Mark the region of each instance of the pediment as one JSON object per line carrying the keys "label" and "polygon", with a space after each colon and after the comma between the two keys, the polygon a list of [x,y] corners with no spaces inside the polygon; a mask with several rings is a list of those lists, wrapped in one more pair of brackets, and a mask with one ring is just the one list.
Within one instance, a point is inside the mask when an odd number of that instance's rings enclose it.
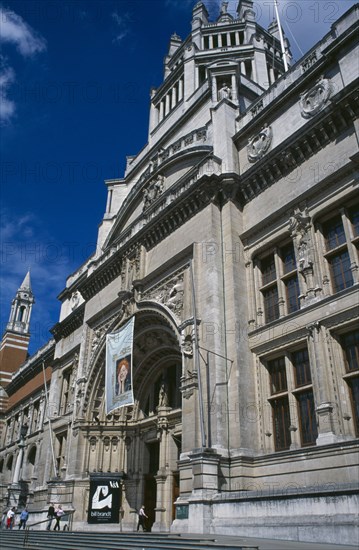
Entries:
{"label": "pediment", "polygon": [[173,201],[173,197],[169,197],[171,188],[192,171],[212,150],[212,146],[205,144],[206,134],[201,129],[193,132],[193,136],[187,139],[187,143],[183,142],[183,146],[179,146],[179,139],[169,146],[170,152],[163,149],[165,159],[161,163],[149,161],[146,168],[132,188],[117,214],[116,219],[103,246],[103,252],[117,245],[120,239],[122,240],[128,231],[133,235],[133,225],[137,226],[135,232],[141,229],[148,219],[154,207],[162,200]]}

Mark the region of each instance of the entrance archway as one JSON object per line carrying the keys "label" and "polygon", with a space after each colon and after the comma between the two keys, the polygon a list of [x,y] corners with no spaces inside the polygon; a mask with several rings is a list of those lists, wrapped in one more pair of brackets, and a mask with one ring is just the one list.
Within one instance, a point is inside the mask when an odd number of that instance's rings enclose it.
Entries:
{"label": "entrance archway", "polygon": [[[182,356],[177,327],[167,313],[147,309],[139,311],[135,314],[135,321],[133,351],[133,376],[134,406],[122,408],[109,415],[105,414],[104,392],[105,376],[105,343],[98,351],[96,364],[93,365],[92,391],[87,412],[87,418],[91,425],[88,449],[88,470],[106,472],[124,471],[124,479],[122,500],[123,504],[123,528],[133,529],[137,520],[136,512],[144,503],[149,517],[149,527],[155,530],[169,530],[173,517],[173,503],[178,495],[178,481],[177,462],[181,449],[182,417],[182,404],[180,388],[180,381],[182,373]],[[119,329],[122,324],[112,326],[109,332]]]}

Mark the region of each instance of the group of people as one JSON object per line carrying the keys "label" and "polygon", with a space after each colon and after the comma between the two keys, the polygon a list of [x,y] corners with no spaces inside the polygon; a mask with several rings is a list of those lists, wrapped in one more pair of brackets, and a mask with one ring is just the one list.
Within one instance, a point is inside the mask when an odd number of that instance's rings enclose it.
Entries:
{"label": "group of people", "polygon": [[50,531],[53,520],[55,520],[55,525],[53,530],[60,530],[60,521],[65,512],[63,510],[60,504],[58,504],[55,509],[54,503],[50,503],[50,506],[49,506],[47,515],[48,521],[46,529]]}
{"label": "group of people", "polygon": [[[16,509],[16,507],[12,507],[6,512],[4,512],[3,517],[3,522],[2,522],[6,529],[8,529],[12,530],[15,525]],[[22,529],[21,528],[25,529],[27,520],[28,520],[29,514],[27,508],[24,508],[21,512],[19,518],[19,524],[18,529]]]}
{"label": "group of people", "polygon": [[[65,513],[60,504],[56,505],[56,509],[53,503],[50,503],[47,514],[47,524],[46,529],[50,531],[53,521],[55,520],[54,530],[60,530],[60,522],[62,517]],[[12,530],[15,525],[16,511],[16,507],[11,507],[7,512],[5,511],[3,515],[2,522],[2,527]],[[19,520],[18,529],[25,529],[27,521],[29,517],[29,513],[26,507],[20,512]]]}

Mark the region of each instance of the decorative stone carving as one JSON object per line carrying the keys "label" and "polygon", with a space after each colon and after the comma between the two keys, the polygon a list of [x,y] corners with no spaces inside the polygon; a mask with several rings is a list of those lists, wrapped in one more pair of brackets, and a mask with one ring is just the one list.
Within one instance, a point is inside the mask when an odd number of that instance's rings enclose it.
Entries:
{"label": "decorative stone carving", "polygon": [[187,335],[183,337],[182,346],[182,350],[184,355],[188,357],[192,357],[193,355],[193,341],[192,336],[188,334],[189,335]]}
{"label": "decorative stone carving", "polygon": [[251,110],[251,113],[253,117],[257,115],[264,107],[264,105],[263,100],[261,100],[257,102]]}
{"label": "decorative stone carving", "polygon": [[72,294],[71,299],[71,310],[73,310],[77,308],[79,304],[81,295],[80,295],[79,291],[76,291]]}
{"label": "decorative stone carving", "polygon": [[184,274],[182,273],[176,277],[166,282],[160,286],[152,290],[145,294],[145,298],[154,300],[166,306],[171,309],[179,318],[181,314],[183,309],[184,289]]}
{"label": "decorative stone carving", "polygon": [[301,115],[305,118],[309,118],[314,116],[324,108],[330,97],[332,93],[332,87],[330,82],[328,79],[321,77],[311,89],[301,94],[300,99],[300,103]]}
{"label": "decorative stone carving", "polygon": [[92,355],[95,352],[99,345],[104,335],[112,324],[116,315],[110,317],[105,323],[95,329],[93,333],[92,341],[91,346],[91,351]]}
{"label": "decorative stone carving", "polygon": [[169,298],[165,303],[174,313],[178,315],[181,313],[183,306],[183,302],[184,288],[183,279],[181,280],[179,279],[173,286],[170,291]]}
{"label": "decorative stone carving", "polygon": [[252,137],[248,140],[247,149],[248,160],[251,162],[255,162],[263,157],[268,150],[271,144],[272,140],[272,131],[270,126],[265,125],[256,136]]}
{"label": "decorative stone carving", "polygon": [[304,72],[308,70],[308,69],[316,63],[317,59],[317,53],[318,52],[314,51],[309,55],[308,55],[302,63],[301,65],[303,73]]}
{"label": "decorative stone carving", "polygon": [[157,177],[150,181],[148,187],[144,190],[143,195],[143,210],[145,210],[163,193],[164,187],[164,182],[165,180],[163,175],[159,174]]}

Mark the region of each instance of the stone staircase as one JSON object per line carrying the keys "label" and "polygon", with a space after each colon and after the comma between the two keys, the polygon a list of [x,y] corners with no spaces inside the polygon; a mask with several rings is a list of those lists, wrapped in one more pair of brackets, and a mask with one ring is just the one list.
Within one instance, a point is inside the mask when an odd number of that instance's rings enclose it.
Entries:
{"label": "stone staircase", "polygon": [[1,530],[0,535],[0,544],[1,550],[20,550],[24,549],[31,550],[96,550],[258,550],[257,546],[241,545],[239,540],[237,545],[233,536],[226,541],[224,537],[193,535],[182,535],[154,533],[122,533],[94,532],[76,532],[62,531],[58,532],[38,530],[20,531],[15,528],[14,530]]}

